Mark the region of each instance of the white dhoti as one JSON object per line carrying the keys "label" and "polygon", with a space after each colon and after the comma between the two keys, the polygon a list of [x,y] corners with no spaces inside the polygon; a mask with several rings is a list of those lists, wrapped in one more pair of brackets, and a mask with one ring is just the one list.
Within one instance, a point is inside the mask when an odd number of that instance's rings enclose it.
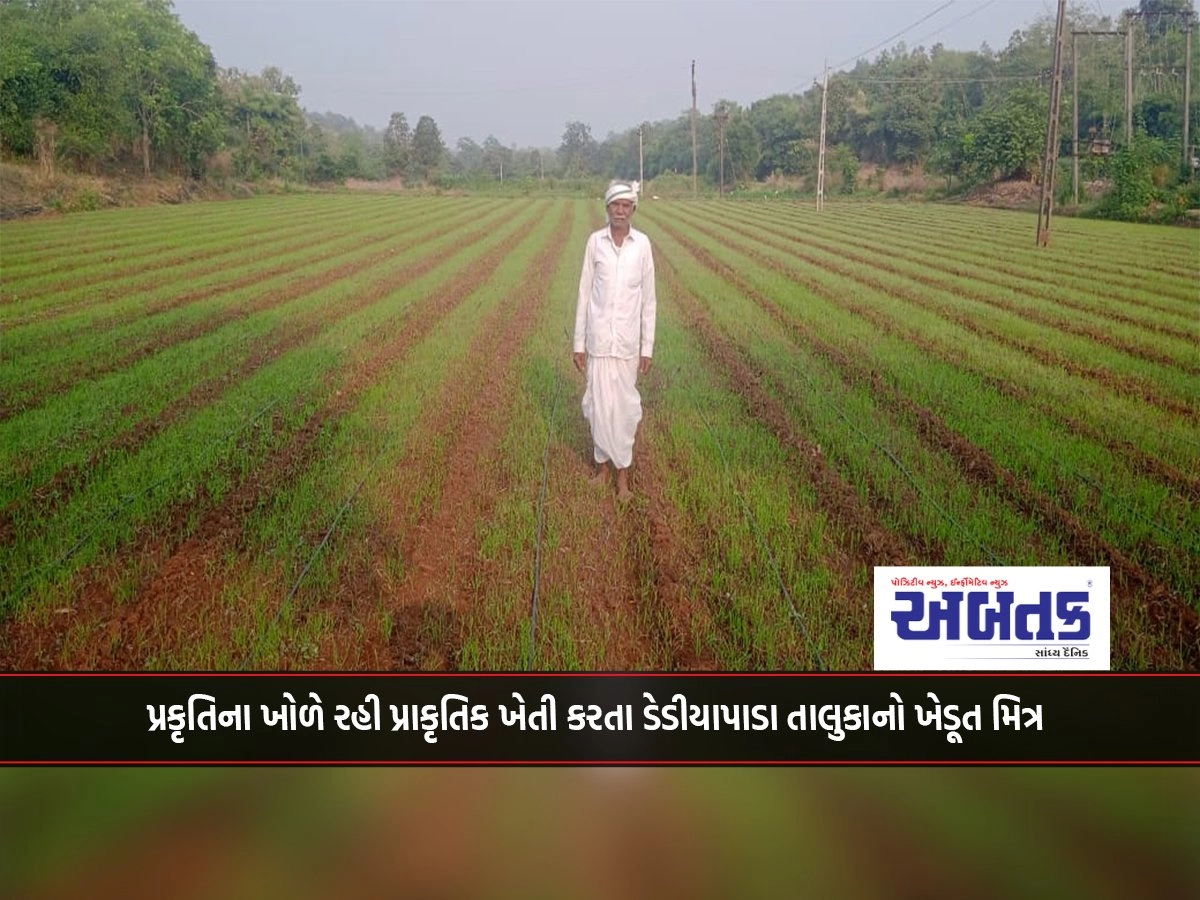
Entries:
{"label": "white dhoti", "polygon": [[638,358],[595,357],[589,356],[587,360],[587,384],[582,401],[582,411],[591,428],[595,461],[599,464],[611,461],[618,470],[631,466],[635,433],[642,416],[642,407],[636,384],[639,362]]}

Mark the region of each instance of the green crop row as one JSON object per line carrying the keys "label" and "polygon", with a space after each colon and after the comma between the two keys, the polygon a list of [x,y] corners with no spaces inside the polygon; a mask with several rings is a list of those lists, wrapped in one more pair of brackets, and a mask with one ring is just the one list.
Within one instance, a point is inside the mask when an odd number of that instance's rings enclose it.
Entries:
{"label": "green crop row", "polygon": [[[331,278],[344,282],[356,269],[387,268],[402,262],[415,262],[432,248],[454,246],[454,241],[438,238],[425,247],[426,234],[435,239],[432,228],[394,239],[385,221],[376,231],[333,242],[318,257],[303,249],[276,258],[248,263],[233,272],[216,273],[202,282],[168,279],[157,289],[120,303],[126,314],[104,328],[90,331],[85,324],[97,314],[90,310],[81,315],[83,327],[58,321],[16,329],[6,341],[10,345],[0,365],[0,386],[11,409],[24,409],[45,393],[110,372],[122,360],[134,360],[178,343],[177,334],[186,340],[233,322],[251,320],[262,311],[309,293]],[[471,222],[460,220],[439,226],[458,230]],[[179,305],[176,299],[198,291],[199,298]],[[130,319],[130,315],[141,307],[145,314]],[[148,311],[165,305],[161,313]]]}
{"label": "green crop row", "polygon": [[[260,442],[252,448],[239,448],[229,434],[231,423],[239,423],[270,405],[274,416],[255,423],[285,443],[312,412],[325,392],[333,389],[327,378],[374,333],[386,333],[405,309],[451,279],[485,247],[497,245],[519,231],[525,220],[520,218],[497,230],[484,245],[475,247],[352,314],[338,318],[314,340],[272,360],[245,379],[230,386],[214,400],[127,455],[121,454],[102,474],[89,480],[41,526],[19,534],[16,542],[0,547],[0,572],[15,589],[2,592],[13,600],[39,586],[64,585],[63,577],[82,566],[103,550],[112,550],[128,540],[136,529],[159,520],[178,503],[192,503],[202,495],[215,504],[277,443]],[[160,379],[139,374],[142,378],[108,401],[117,404],[152,388]],[[338,286],[342,296],[350,296],[370,282],[362,275]],[[182,378],[192,367],[185,347],[177,352]],[[22,429],[0,443],[11,460],[10,440],[26,437]]]}
{"label": "green crop row", "polygon": [[1164,302],[1164,291],[1173,288],[1194,299],[1194,285],[1171,285],[1160,270],[1138,279],[1136,287],[1117,287],[1098,274],[1081,271],[1077,265],[1071,272],[1043,272],[1047,259],[1023,257],[1019,263],[1002,259],[1008,246],[996,237],[972,240],[959,235],[932,229],[922,231],[916,222],[897,228],[866,217],[854,220],[822,219],[814,223],[779,214],[768,216],[756,209],[736,211],[726,217],[727,222],[754,225],[756,235],[801,243],[848,253],[856,250],[878,256],[882,265],[897,267],[916,276],[963,285],[972,293],[998,288],[1001,296],[1012,295],[1015,303],[1025,296],[1034,300],[1043,314],[1052,314],[1067,327],[1086,322],[1106,329],[1115,323],[1160,333],[1187,334],[1191,323],[1187,301]]}

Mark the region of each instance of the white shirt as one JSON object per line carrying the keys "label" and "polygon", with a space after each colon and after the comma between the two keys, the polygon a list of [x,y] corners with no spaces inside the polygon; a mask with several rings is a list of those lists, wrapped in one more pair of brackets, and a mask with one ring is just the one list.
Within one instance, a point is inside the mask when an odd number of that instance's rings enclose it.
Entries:
{"label": "white shirt", "polygon": [[650,241],[645,234],[631,227],[620,248],[613,241],[609,226],[592,233],[587,241],[579,286],[573,345],[575,353],[586,351],[588,355],[623,358],[652,357],[655,332],[656,302],[655,269]]}

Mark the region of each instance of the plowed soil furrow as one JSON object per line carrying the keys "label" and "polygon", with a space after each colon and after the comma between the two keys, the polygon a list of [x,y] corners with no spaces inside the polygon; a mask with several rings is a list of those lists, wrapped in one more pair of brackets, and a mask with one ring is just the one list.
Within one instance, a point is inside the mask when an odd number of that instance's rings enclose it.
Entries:
{"label": "plowed soil furrow", "polygon": [[[997,262],[1012,266],[1011,271],[1019,277],[1033,278],[1055,286],[1079,281],[1080,269],[1071,262],[1061,262],[1063,255],[1048,256],[1043,252],[1019,250],[1011,241],[1032,245],[1033,219],[1029,219],[1029,230],[1017,229],[997,234],[988,228],[943,219],[940,232],[930,232],[928,220],[889,216],[881,207],[875,211],[870,225],[872,233],[877,233],[889,222],[895,225],[895,231],[905,234],[918,234],[928,238],[928,246],[944,242],[946,234],[954,235],[956,245],[988,254],[990,267],[995,269]],[[1097,286],[1104,292],[1114,287],[1143,292],[1145,286],[1142,272],[1132,271],[1128,265],[1107,262],[1113,256],[1123,256],[1112,252],[1113,244],[1097,244],[1093,236],[1075,235],[1075,252],[1066,258],[1085,256],[1089,259],[1087,290]],[[1166,256],[1146,246],[1144,262],[1155,271],[1185,282],[1195,278],[1195,268],[1178,267],[1177,262],[1193,253],[1195,249],[1181,246],[1173,253]],[[1180,308],[1160,305],[1149,299],[1106,293],[1102,295],[1157,311],[1178,314]],[[1195,302],[1196,296],[1192,288],[1181,285],[1165,286],[1161,296],[1188,303]],[[843,217],[837,221],[853,236],[859,220]],[[801,228],[812,222],[792,220]]]}
{"label": "plowed soil furrow", "polygon": [[[122,266],[98,273],[71,277],[72,270],[95,266],[95,261],[55,269],[56,282],[21,291],[20,285],[9,282],[8,288],[19,293],[21,302],[35,301],[47,296],[62,294],[63,290],[78,291],[88,288],[101,288],[111,282],[124,282],[131,279],[145,277],[149,281],[153,273],[208,263],[188,272],[189,277],[201,276],[227,268],[227,262],[221,258],[244,252],[249,245],[268,251],[275,246],[298,250],[319,245],[329,240],[327,232],[322,239],[303,240],[303,235],[312,229],[294,225],[289,228],[255,231],[231,243],[228,236],[223,236],[217,245],[201,249],[193,248],[180,251],[177,247],[164,247],[122,260]],[[104,294],[111,296],[114,291],[126,292],[131,285],[119,284]],[[115,261],[116,256],[106,257],[105,262]],[[324,228],[331,228],[335,223],[323,223]],[[78,306],[64,307],[73,310]]]}
{"label": "plowed soil furrow", "polygon": [[[14,503],[0,513],[0,546],[15,537],[14,521],[34,511],[43,520],[85,486],[88,480],[104,470],[105,460],[133,452],[192,412],[213,402],[233,386],[252,375],[264,365],[306,343],[334,323],[374,304],[388,295],[435,269],[460,252],[460,247],[449,247],[436,254],[422,258],[390,276],[372,284],[347,302],[311,311],[286,323],[257,343],[253,352],[233,369],[213,376],[192,387],[186,394],[165,408],[155,418],[140,420],[133,429],[118,436],[111,442],[97,448],[87,461],[61,470],[47,483],[35,489],[27,501]],[[491,228],[483,228],[465,237],[464,246],[484,237]]]}
{"label": "plowed soil furrow", "polygon": [[[47,222],[29,223],[29,230],[15,231],[5,247],[23,255],[33,248],[58,255],[79,253],[86,255],[116,254],[128,249],[138,250],[151,243],[181,235],[184,239],[193,234],[209,235],[216,232],[244,235],[257,232],[261,226],[315,218],[329,209],[323,198],[260,198],[249,201],[208,201],[175,208],[176,215],[144,217],[141,213],[153,210],[113,212],[105,223],[90,215],[85,223],[77,224],[74,216],[59,218],[52,228],[46,228]],[[355,218],[371,214],[380,207],[365,198],[346,199],[344,206],[340,201],[334,216]]]}
{"label": "plowed soil furrow", "polygon": [[[941,446],[956,459],[965,476],[981,486],[1000,487],[1024,514],[1047,525],[1064,539],[1077,565],[1108,565],[1111,572],[1111,593],[1114,625],[1132,617],[1132,611],[1140,606],[1149,612],[1151,624],[1161,642],[1154,645],[1153,669],[1178,668],[1178,662],[1167,648],[1178,647],[1184,664],[1192,671],[1200,669],[1200,615],[1164,582],[1130,558],[1122,551],[1086,526],[1081,520],[998,464],[993,458],[950,429],[928,410],[919,407],[920,432],[927,439]],[[1119,642],[1130,630],[1114,626],[1113,632]]]}
{"label": "plowed soil furrow", "polygon": [[[1130,324],[1156,331],[1161,325],[1061,297],[1062,288],[1073,286],[1099,298],[1112,300],[1157,313],[1179,315],[1180,309],[1155,303],[1149,299],[1120,292],[1118,288],[1144,292],[1146,284],[1138,279],[1111,278],[1112,274],[1088,267],[1092,279],[1079,286],[1078,270],[1046,270],[1044,259],[1030,260],[1031,265],[1023,267],[997,252],[996,243],[989,237],[986,243],[987,253],[986,268],[979,266],[979,259],[967,263],[959,255],[936,257],[926,253],[934,237],[930,235],[930,241],[922,245],[902,239],[886,248],[894,253],[910,250],[922,259],[922,264],[931,269],[965,277],[1015,291],[1037,299],[1075,308],[1087,313],[1120,321],[1127,318]],[[880,230],[876,221],[867,228],[858,229],[857,224],[841,222],[828,230],[844,235],[864,250],[882,250],[871,243],[895,240],[895,233],[911,236],[913,228],[923,229],[926,225],[907,221],[893,232]],[[780,229],[778,220],[769,225],[756,217],[739,214],[736,219],[762,231],[786,239],[796,239],[796,233]],[[1196,301],[1195,294],[1169,292],[1163,295],[1187,302]],[[958,268],[953,264],[959,260],[967,268]],[[1029,286],[1028,282],[1046,287],[1040,289]],[[796,222],[802,228],[809,224]]]}
{"label": "plowed soil furrow", "polygon": [[[1188,664],[1194,668],[1200,661],[1200,622],[1195,611],[1167,585],[1096,533],[1087,528],[1053,498],[1042,495],[997,462],[991,455],[946,425],[934,412],[902,394],[862,366],[851,363],[848,357],[786,319],[775,305],[728,267],[707,255],[703,250],[668,228],[669,232],[703,264],[742,291],[775,319],[836,365],[846,383],[869,382],[873,394],[887,407],[899,410],[918,425],[917,431],[928,444],[949,454],[965,477],[986,488],[1000,488],[1025,514],[1043,522],[1063,538],[1082,564],[1108,564],[1112,568],[1114,608],[1133,609],[1144,596],[1160,635],[1172,645],[1192,647]],[[1171,661],[1164,658],[1155,661],[1161,667],[1170,667]]]}
{"label": "plowed soil furrow", "polygon": [[[217,631],[227,636],[236,612],[217,603],[223,585],[209,564],[227,552],[245,553],[242,529],[246,516],[281,490],[318,459],[321,432],[351,409],[364,390],[422,340],[440,320],[488,279],[502,261],[507,247],[499,245],[471,264],[446,290],[429,295],[409,310],[400,328],[389,328],[365,341],[353,365],[330,374],[321,404],[286,445],[269,455],[254,472],[216,505],[202,497],[190,504],[180,504],[172,511],[170,524],[157,530],[168,538],[147,538],[135,546],[122,549],[112,567],[93,566],[75,578],[75,603],[69,615],[56,616],[48,622],[8,619],[0,629],[0,659],[13,668],[129,669],[144,666],[145,655],[194,644],[200,635]],[[130,602],[115,603],[112,571],[119,571],[131,560],[139,560],[141,569],[154,573]],[[85,636],[64,652],[64,639],[68,631]],[[187,523],[199,520],[193,529]]]}
{"label": "plowed soil furrow", "polygon": [[[311,278],[295,281],[279,289],[216,311],[205,320],[152,335],[117,356],[83,361],[56,374],[55,378],[44,390],[20,400],[11,407],[0,405],[0,421],[41,405],[48,399],[66,392],[81,380],[99,378],[110,373],[123,370],[166,349],[198,338],[230,323],[318,292],[340,281],[355,277],[385,261],[396,253],[395,248],[387,248],[366,258],[337,266]],[[476,229],[463,236],[463,245],[467,246],[485,237],[493,229],[489,226]],[[459,223],[422,236],[421,245],[434,241],[460,228]],[[391,240],[386,235],[365,243],[370,245]],[[259,278],[240,287],[247,287],[263,279],[261,273]]]}
{"label": "plowed soil furrow", "polygon": [[807,440],[794,429],[787,413],[762,385],[762,376],[742,350],[724,338],[705,313],[699,300],[682,284],[675,266],[660,247],[656,252],[673,297],[678,300],[687,323],[738,393],[744,397],[752,413],[770,429],[793,456],[816,490],[820,505],[845,534],[856,564],[869,567],[880,565],[908,565],[911,558],[938,565],[944,550],[910,536],[915,546],[909,552],[899,537],[881,524],[853,486],[847,483],[825,457],[820,447]]}
{"label": "plowed soil furrow", "polygon": [[[713,633],[716,627],[709,609],[699,597],[701,593],[690,574],[698,570],[697,561],[702,557],[699,537],[681,512],[670,500],[665,490],[666,474],[655,445],[656,417],[650,417],[643,424],[635,450],[637,456],[635,486],[645,499],[645,513],[632,523],[641,534],[634,537],[634,546],[649,548],[649,558],[641,561],[653,585],[652,600],[662,608],[651,617],[658,627],[657,641],[670,653],[669,670],[712,670],[718,668],[716,659],[706,645],[705,636]],[[647,380],[653,382],[659,375],[653,369]]]}
{"label": "plowed soil furrow", "polygon": [[[715,258],[681,233],[665,225],[665,230],[710,270],[735,286],[782,326],[796,335],[802,343],[812,346],[846,373],[847,383],[854,379],[870,381],[873,387],[879,388],[883,383],[878,373],[869,370],[864,363],[851,363],[850,357],[822,339],[810,328],[787,316],[777,303],[755,288],[733,269]],[[1141,469],[1155,475],[1192,502],[1200,502],[1200,481],[1185,475],[1177,469],[1127,444],[1115,447],[1110,439],[1103,439],[1098,435],[1077,432],[1111,450],[1119,456],[1134,458]],[[796,279],[815,294],[839,305],[844,305],[844,297],[814,281],[800,281],[797,273],[764,256],[741,249],[765,267]],[[851,304],[852,312],[860,313],[887,334],[899,334],[887,326],[888,318]],[[1005,395],[1026,402],[1032,399],[1006,382],[993,378],[988,382],[997,388],[1003,384]],[[937,347],[931,342],[923,342],[919,336],[904,334],[905,340],[915,342],[935,356]],[[954,360],[960,368],[969,369],[965,360]],[[894,388],[887,388],[893,396],[900,397]]]}
{"label": "plowed soil furrow", "polygon": [[[1046,366],[1062,369],[1073,375],[1094,381],[1119,394],[1138,399],[1191,421],[1200,420],[1200,414],[1190,403],[1160,394],[1144,377],[1116,373],[1108,369],[1086,364],[1066,355],[983,324],[966,311],[959,311],[924,296],[918,291],[827,260],[819,260],[801,252],[800,258],[892,297],[896,297],[935,314],[973,333],[1030,356]],[[1096,341],[1128,355],[1191,374],[1200,375],[1200,366],[1191,366],[1147,348],[1132,345],[1099,331],[1058,321],[1021,307],[977,292],[965,292],[963,296],[1057,330]],[[839,248],[837,252],[841,258],[945,291],[950,289],[935,279],[906,272],[884,262]],[[761,236],[731,226],[731,230],[750,240],[761,241]],[[762,241],[786,252],[797,253],[795,247],[786,247],[775,241]],[[697,230],[719,240],[721,236],[712,230],[695,225]],[[792,242],[801,248],[807,245],[798,239]],[[766,261],[766,257],[751,253],[757,260]]]}
{"label": "plowed soil furrow", "polygon": [[[636,558],[637,524],[630,519],[641,514],[630,500],[623,508],[616,503],[613,477],[604,486],[584,484],[593,472],[593,448],[587,425],[572,429],[581,439],[569,445],[557,444],[550,449],[548,480],[549,490],[547,517],[570,525],[569,537],[564,537],[558,558],[542,560],[540,597],[560,596],[570,599],[570,612],[561,614],[568,620],[560,627],[567,631],[578,656],[584,660],[599,659],[596,668],[608,671],[627,671],[653,667],[656,656],[655,637],[639,623],[642,586]],[[641,491],[641,457],[642,429],[640,425],[636,434],[630,478],[631,490]],[[584,392],[579,379],[572,379],[563,399],[570,413],[579,414],[578,399]],[[543,666],[544,634],[549,630],[547,606],[543,605],[539,621],[539,635],[535,661]],[[571,485],[571,490],[562,493],[554,486]],[[590,504],[586,512],[577,508],[580,502]]]}
{"label": "plowed soil furrow", "polygon": [[[120,309],[82,324],[64,326],[45,337],[46,346],[61,346],[86,331],[112,328],[222,293],[229,293],[296,270],[299,266],[293,261],[267,266],[274,259],[312,248],[321,248],[320,252],[304,255],[304,267],[321,263],[347,251],[341,237],[322,231],[321,237],[313,240],[284,243],[277,247],[275,240],[264,245],[271,251],[240,262],[235,268],[244,267],[257,259],[264,267],[217,283],[199,287],[181,294],[139,303],[133,308]],[[395,244],[415,234],[420,240],[433,239],[466,222],[459,210],[450,215],[437,215],[416,223],[407,223],[403,230],[378,234],[374,221],[383,226],[391,219],[391,215],[381,215],[376,219],[356,220],[358,233],[351,249],[358,250],[389,240]],[[81,312],[119,300],[125,304],[132,295],[115,288],[96,290],[93,297],[31,312],[27,316],[10,318],[3,324],[13,328]],[[187,273],[189,278],[222,272],[227,266],[215,265],[198,272]],[[152,293],[160,287],[156,282],[138,288]],[[452,221],[450,227],[435,234],[430,228],[442,228],[447,219]]]}
{"label": "plowed soil furrow", "polygon": [[[456,668],[459,622],[468,605],[479,600],[475,593],[490,573],[479,556],[476,527],[489,516],[503,488],[493,462],[508,423],[501,412],[510,407],[517,388],[516,361],[534,328],[570,231],[571,210],[565,207],[550,242],[538,252],[522,277],[519,296],[504,300],[482,323],[463,360],[414,424],[401,475],[388,497],[394,516],[377,535],[386,547],[402,546],[407,578],[383,602],[394,623],[388,646],[375,656],[385,669]],[[332,653],[342,657],[353,650],[356,604],[341,604],[337,614],[345,619],[330,640]],[[409,499],[422,485],[438,478],[431,469],[444,468],[437,506],[421,508],[414,522],[406,523]],[[422,624],[431,616],[445,622],[440,646],[430,646]],[[369,615],[377,598],[370,598],[361,613]]]}
{"label": "plowed soil furrow", "polygon": [[[1177,467],[1125,442],[1116,441],[1092,424],[1072,418],[1055,405],[1047,405],[1036,396],[1004,379],[977,369],[963,353],[958,353],[910,329],[905,329],[891,316],[869,305],[856,301],[847,293],[837,292],[794,268],[744,247],[739,247],[738,252],[743,253],[764,267],[783,275],[812,293],[868,321],[884,334],[901,338],[919,348],[931,357],[942,359],[958,368],[972,372],[1005,396],[1038,408],[1049,417],[1060,422],[1077,435],[1092,441],[1121,457],[1129,459],[1135,469],[1149,473],[1192,502],[1200,502],[1200,480],[1181,471]],[[717,260],[712,260],[713,268],[727,279],[738,278],[741,285],[746,282]],[[667,231],[704,258],[711,259],[692,242],[683,240],[680,232],[667,227]],[[772,301],[772,316],[781,321],[788,321]],[[815,335],[806,339],[810,344],[816,341]]]}
{"label": "plowed soil furrow", "polygon": [[[293,213],[281,213],[275,216],[253,220],[250,227],[244,230],[203,228],[164,234],[157,228],[152,237],[132,241],[125,247],[109,247],[91,252],[72,246],[70,259],[63,264],[41,269],[17,272],[6,278],[6,293],[18,292],[22,302],[61,291],[65,285],[72,290],[164,269],[175,268],[242,252],[249,247],[265,248],[280,243],[294,248],[317,245],[323,241],[304,241],[305,236],[313,232],[313,224]],[[371,210],[347,209],[321,219],[320,230],[324,241],[349,235],[346,230],[351,225],[356,233],[396,220],[396,211],[377,207]],[[24,290],[21,283],[50,275],[57,276],[55,283]],[[79,270],[120,262],[119,267],[88,275],[71,275]],[[197,275],[222,267],[218,266],[201,270]],[[486,205],[482,200],[471,207]],[[455,210],[454,214],[459,215],[466,210]],[[409,219],[405,227],[415,224]]]}

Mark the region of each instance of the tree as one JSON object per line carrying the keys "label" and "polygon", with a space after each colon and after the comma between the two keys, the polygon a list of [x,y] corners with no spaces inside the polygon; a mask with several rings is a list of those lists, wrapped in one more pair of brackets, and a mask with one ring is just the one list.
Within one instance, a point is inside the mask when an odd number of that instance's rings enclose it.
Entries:
{"label": "tree", "polygon": [[114,5],[128,103],[136,120],[144,174],[149,176],[151,169],[151,150],[156,146],[195,165],[205,153],[215,147],[216,129],[216,65],[210,50],[191,32],[183,28],[172,11],[168,0],[125,0]]}
{"label": "tree", "polygon": [[167,0],[76,0],[72,2],[0,2],[0,6],[0,134],[6,148],[39,155],[48,166],[59,153],[85,168],[125,157],[126,148],[135,147],[144,173],[150,174],[155,153],[169,164],[199,174],[207,154],[216,148],[220,133],[220,98],[217,92],[216,66],[209,49],[179,23]]}
{"label": "tree", "polygon": [[589,126],[583,122],[573,121],[567,123],[559,150],[559,158],[563,165],[563,176],[568,177],[582,177],[590,174],[597,149],[597,145],[591,134]]}
{"label": "tree", "polygon": [[413,135],[412,144],[412,160],[414,168],[424,180],[428,180],[442,164],[447,151],[435,120],[426,114],[419,119]]}
{"label": "tree", "polygon": [[795,160],[794,145],[801,137],[799,98],[788,95],[776,95],[751,104],[748,113],[748,120],[757,134],[761,150],[760,160],[755,174],[762,179],[776,172],[789,175],[799,174],[794,168]]}
{"label": "tree", "polygon": [[502,144],[493,135],[489,135],[485,140],[482,147],[482,161],[489,172],[502,181],[506,170],[511,178],[512,172],[512,150]]}
{"label": "tree", "polygon": [[390,176],[405,175],[409,167],[412,145],[412,134],[403,112],[393,112],[390,118],[389,123],[384,133],[384,161],[387,172]]}
{"label": "tree", "polygon": [[292,79],[274,67],[267,67],[260,75],[249,75],[236,69],[221,70],[221,90],[226,102],[227,144],[234,148],[239,169],[244,177],[275,176],[298,174],[306,151],[304,145],[307,126],[298,102],[299,89]]}
{"label": "tree", "polygon": [[1037,171],[1045,139],[1045,126],[1049,99],[1037,88],[1026,85],[1014,89],[1000,101],[990,105],[962,136],[963,148],[962,155],[966,166],[978,180],[1020,178],[1032,178]]}
{"label": "tree", "polygon": [[1196,13],[1192,0],[1139,0],[1136,11],[1132,9],[1126,10],[1127,13],[1135,13],[1141,17],[1148,35],[1161,38],[1170,30],[1195,21]]}
{"label": "tree", "polygon": [[463,174],[469,176],[474,174],[483,168],[483,149],[472,139],[468,137],[463,137],[458,140],[454,157],[454,164],[456,169]]}
{"label": "tree", "polygon": [[758,135],[745,111],[732,103],[726,108],[732,111],[725,129],[725,150],[727,178],[735,183],[749,181],[754,178],[762,157],[761,146]]}

